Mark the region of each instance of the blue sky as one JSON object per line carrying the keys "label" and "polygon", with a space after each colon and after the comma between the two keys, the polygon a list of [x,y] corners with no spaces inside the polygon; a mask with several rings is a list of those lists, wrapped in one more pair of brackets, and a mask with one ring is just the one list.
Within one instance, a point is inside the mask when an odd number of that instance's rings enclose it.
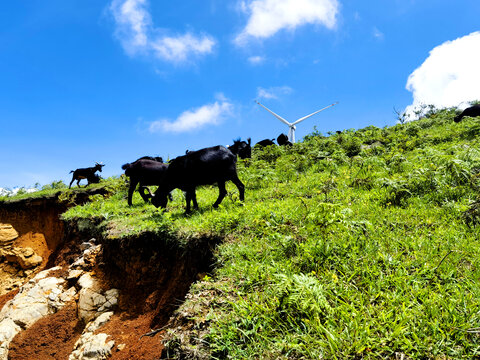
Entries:
{"label": "blue sky", "polygon": [[251,137],[253,142],[266,138],[275,138],[288,128],[255,103],[255,98],[288,120],[294,120],[336,101],[338,105],[308,119],[296,127],[298,141],[315,127],[323,132],[374,125],[380,127],[396,124],[393,109],[405,110],[422,103],[449,106],[479,98],[480,70],[480,2],[476,0],[350,0],[214,0],[171,2],[155,0],[27,0],[4,2],[0,15],[0,162],[0,187],[30,186],[36,183],[45,184],[55,180],[70,181],[69,170],[93,165],[95,161],[106,163],[103,177],[122,173],[121,165],[144,155],[158,155],[171,158],[190,150],[221,144],[229,144],[237,137]]}

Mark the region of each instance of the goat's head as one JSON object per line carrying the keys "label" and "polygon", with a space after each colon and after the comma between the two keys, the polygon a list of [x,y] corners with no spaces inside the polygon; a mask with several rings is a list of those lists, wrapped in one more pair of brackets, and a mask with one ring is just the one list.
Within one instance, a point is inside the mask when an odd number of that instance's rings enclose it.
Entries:
{"label": "goat's head", "polygon": [[105,166],[104,164],[96,162],[95,165],[96,170],[102,172],[103,165],[104,166]]}
{"label": "goat's head", "polygon": [[157,190],[154,195],[151,199],[151,203],[156,207],[160,207],[164,209],[166,208],[168,201],[168,194]]}

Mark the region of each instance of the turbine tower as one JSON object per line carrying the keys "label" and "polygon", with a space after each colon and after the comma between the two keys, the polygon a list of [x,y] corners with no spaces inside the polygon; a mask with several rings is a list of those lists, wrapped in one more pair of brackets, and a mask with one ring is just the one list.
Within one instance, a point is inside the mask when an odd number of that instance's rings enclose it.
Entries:
{"label": "turbine tower", "polygon": [[288,137],[290,142],[295,143],[295,133],[296,127],[295,125],[320,112],[324,110],[337,104],[339,103],[337,102],[336,102],[325,107],[308,115],[298,119],[295,121],[291,123],[287,121],[283,118],[272,111],[259,102],[257,100],[256,103],[265,109],[273,115],[279,120],[285,124],[289,127]]}

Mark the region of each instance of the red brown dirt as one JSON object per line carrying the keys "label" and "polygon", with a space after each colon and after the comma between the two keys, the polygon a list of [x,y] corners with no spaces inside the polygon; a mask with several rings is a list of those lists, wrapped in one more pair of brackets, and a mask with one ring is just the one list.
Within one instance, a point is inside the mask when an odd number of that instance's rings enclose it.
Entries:
{"label": "red brown dirt", "polygon": [[12,247],[23,247],[21,248],[29,247],[33,249],[36,254],[42,257],[42,263],[40,267],[41,269],[46,265],[50,255],[52,251],[48,247],[44,234],[40,233],[35,233],[30,231],[22,235],[14,241]]}
{"label": "red brown dirt", "polygon": [[0,211],[0,222],[11,224],[19,234],[20,237],[27,235],[26,239],[35,238],[34,234],[38,234],[37,239],[33,242],[38,243],[38,237],[43,236],[48,249],[53,250],[61,243],[63,237],[64,229],[63,222],[60,221],[59,216],[67,207],[58,205],[55,200],[35,199],[28,201],[8,204],[2,204]]}
{"label": "red brown dirt", "polygon": [[[130,286],[121,290],[122,294],[119,300],[119,307],[108,323],[97,331],[108,334],[115,342],[115,346],[112,352],[111,360],[129,360],[134,359],[151,360],[160,359],[164,347],[162,343],[163,331],[151,336],[142,336],[157,328],[161,328],[166,325],[173,311],[183,300],[191,284],[191,279],[186,278],[182,270],[184,265],[172,266],[172,273],[166,276],[163,280],[158,282],[162,284],[161,288],[156,287]],[[122,351],[117,347],[125,345]]]}
{"label": "red brown dirt", "polygon": [[[111,360],[129,360],[133,359],[152,360],[160,358],[163,348],[161,341],[163,336],[159,333],[152,337],[143,335],[150,332],[157,322],[159,308],[162,309],[167,319],[171,311],[171,304],[165,303],[165,299],[171,299],[175,294],[167,289],[160,291],[159,290],[148,293],[138,288],[121,291],[126,295],[120,295],[119,308],[107,324],[98,330],[97,333],[107,333],[115,342],[115,346],[112,352]],[[117,347],[120,345],[124,348],[121,350]]]}
{"label": "red brown dirt", "polygon": [[[159,359],[163,350],[163,346],[161,342],[162,337],[160,333],[152,337],[146,336],[140,337],[151,331],[150,325],[154,316],[153,311],[133,318],[126,314],[115,314],[108,323],[97,331],[110,335],[109,338],[115,340],[115,345],[112,351],[112,356],[108,359],[117,360],[129,360],[133,359],[152,360]],[[120,350],[119,345],[124,346],[123,350]]]}
{"label": "red brown dirt", "polygon": [[17,289],[1,296],[0,297],[0,311],[6,303],[10,300],[18,293],[18,289]]}
{"label": "red brown dirt", "polygon": [[19,333],[13,340],[9,348],[9,360],[60,360],[67,359],[73,349],[75,343],[80,336],[83,330],[83,326],[77,318],[75,303],[70,303],[54,314],[45,317],[39,320],[29,328]]}

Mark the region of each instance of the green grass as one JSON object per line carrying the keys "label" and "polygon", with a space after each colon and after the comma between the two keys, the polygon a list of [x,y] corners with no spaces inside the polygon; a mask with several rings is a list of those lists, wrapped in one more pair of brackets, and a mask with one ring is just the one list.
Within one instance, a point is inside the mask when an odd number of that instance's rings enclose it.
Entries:
{"label": "green grass", "polygon": [[435,112],[427,119],[382,129],[372,127],[324,137],[316,131],[290,149],[275,147],[254,151],[253,159],[239,162],[239,176],[246,186],[246,201],[239,203],[237,189],[229,183],[229,194],[217,210],[210,208],[219,193],[216,187],[207,186],[196,190],[200,210],[184,215],[184,197],[177,191],[166,213],[146,203],[136,194],[133,207],[127,207],[125,187],[119,187],[117,194],[109,199],[99,198],[87,205],[70,209],[63,217],[68,220],[98,217],[107,236],[128,236],[145,231],[176,234],[181,243],[192,234],[212,234],[224,236],[227,240],[217,248],[217,269],[202,286],[209,287],[227,283],[236,300],[211,308],[207,340],[213,358],[316,359],[372,358],[394,358],[403,354],[412,359],[468,359],[480,356],[480,339],[476,329],[480,327],[480,230],[474,225],[480,215],[471,205],[479,198],[480,160],[480,123],[470,118],[455,125],[452,110]]}

